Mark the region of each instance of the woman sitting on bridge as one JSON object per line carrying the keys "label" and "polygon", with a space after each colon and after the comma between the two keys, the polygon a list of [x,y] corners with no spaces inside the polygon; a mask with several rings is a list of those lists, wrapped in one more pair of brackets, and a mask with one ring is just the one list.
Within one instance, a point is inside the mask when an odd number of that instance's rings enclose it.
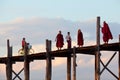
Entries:
{"label": "woman sitting on bridge", "polygon": [[24,37],[22,40],[22,49],[25,49],[27,44],[27,43]]}
{"label": "woman sitting on bridge", "polygon": [[25,38],[23,38],[22,43],[22,47],[23,51],[25,48],[27,50],[32,48],[32,46],[28,43],[26,42]]}

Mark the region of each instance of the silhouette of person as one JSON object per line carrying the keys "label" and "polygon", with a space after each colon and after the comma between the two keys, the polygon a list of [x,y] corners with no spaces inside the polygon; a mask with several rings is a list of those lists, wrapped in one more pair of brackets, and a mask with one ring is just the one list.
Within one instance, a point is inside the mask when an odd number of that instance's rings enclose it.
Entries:
{"label": "silhouette of person", "polygon": [[58,50],[61,50],[62,46],[63,48],[64,42],[63,36],[61,32],[60,30],[56,37],[56,48],[57,46]]}
{"label": "silhouette of person", "polygon": [[80,29],[78,29],[77,41],[77,45],[80,47],[82,47],[84,43],[83,35]]}
{"label": "silhouette of person", "polygon": [[67,32],[66,40],[67,42],[67,47],[68,49],[71,48],[71,39],[70,32]]}
{"label": "silhouette of person", "polygon": [[102,29],[103,37],[103,41],[106,43],[104,44],[108,44],[109,39],[113,39],[113,37],[109,28],[108,24],[107,24],[104,20]]}
{"label": "silhouette of person", "polygon": [[27,44],[27,43],[24,37],[22,40],[22,49],[25,49]]}

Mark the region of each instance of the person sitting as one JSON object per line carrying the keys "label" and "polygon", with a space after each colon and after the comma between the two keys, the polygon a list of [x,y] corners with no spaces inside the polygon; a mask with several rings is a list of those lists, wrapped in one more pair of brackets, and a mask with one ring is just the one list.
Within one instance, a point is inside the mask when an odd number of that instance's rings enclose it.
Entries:
{"label": "person sitting", "polygon": [[32,49],[32,45],[31,47],[30,43],[27,43],[28,50]]}
{"label": "person sitting", "polygon": [[24,37],[22,40],[22,49],[25,49],[27,44],[27,43]]}

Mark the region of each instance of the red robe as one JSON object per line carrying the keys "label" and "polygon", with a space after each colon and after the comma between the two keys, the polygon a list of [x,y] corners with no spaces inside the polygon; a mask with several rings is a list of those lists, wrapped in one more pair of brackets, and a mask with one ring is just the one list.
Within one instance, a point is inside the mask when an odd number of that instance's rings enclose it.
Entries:
{"label": "red robe", "polygon": [[77,45],[81,46],[85,43],[83,42],[84,40],[83,41],[83,36],[82,32],[79,32],[77,38]]}
{"label": "red robe", "polygon": [[23,49],[26,45],[26,41],[24,40],[22,40],[22,47]]}
{"label": "red robe", "polygon": [[103,36],[103,40],[106,44],[106,41],[108,44],[109,39],[113,39],[113,37],[109,28],[108,24],[105,22],[103,24],[102,30]]}
{"label": "red robe", "polygon": [[56,47],[62,48],[64,44],[63,34],[62,36],[62,34],[58,34],[56,38],[57,42],[56,43]]}

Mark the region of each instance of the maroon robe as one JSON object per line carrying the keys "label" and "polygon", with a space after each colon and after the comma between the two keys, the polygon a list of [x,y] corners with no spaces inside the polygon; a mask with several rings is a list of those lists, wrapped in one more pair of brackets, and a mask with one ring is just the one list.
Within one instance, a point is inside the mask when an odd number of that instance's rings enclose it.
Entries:
{"label": "maroon robe", "polygon": [[71,40],[67,40],[68,45],[66,46],[69,48],[71,48]]}
{"label": "maroon robe", "polygon": [[106,43],[108,43],[109,39],[113,39],[113,37],[109,28],[108,24],[105,22],[104,21],[102,29],[103,37],[103,41]]}
{"label": "maroon robe", "polygon": [[67,44],[67,48],[71,48],[71,39],[70,35],[68,35],[66,36]]}
{"label": "maroon robe", "polygon": [[83,43],[84,39],[83,41],[83,35],[81,31],[79,33],[78,31],[77,41],[77,45],[82,46],[83,46],[84,42]]}
{"label": "maroon robe", "polygon": [[63,47],[64,43],[63,35],[62,34],[58,34],[56,38],[57,42],[56,43],[56,47],[61,48]]}
{"label": "maroon robe", "polygon": [[26,45],[26,41],[24,40],[22,40],[22,47],[23,49]]}

